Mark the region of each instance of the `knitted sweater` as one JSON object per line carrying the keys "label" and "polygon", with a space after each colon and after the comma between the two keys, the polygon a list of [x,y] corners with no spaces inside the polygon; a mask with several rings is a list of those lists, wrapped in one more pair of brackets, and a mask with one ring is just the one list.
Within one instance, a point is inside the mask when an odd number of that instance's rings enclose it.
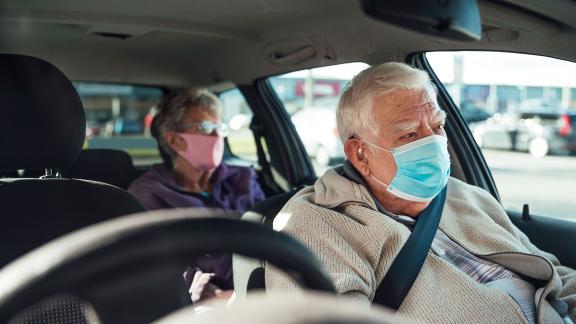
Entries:
{"label": "knitted sweater", "polygon": [[[403,245],[411,234],[410,229],[377,211],[375,204],[366,188],[341,176],[333,170],[328,170],[313,186],[305,188],[295,195],[284,207],[274,221],[274,228],[290,234],[301,241],[318,256],[331,276],[338,293],[355,302],[369,306],[380,282]],[[549,303],[548,299],[562,299],[567,303],[573,320],[576,316],[576,271],[560,265],[556,257],[540,250],[518,229],[512,224],[502,207],[491,195],[481,189],[451,178],[448,183],[446,200],[439,228],[454,241],[473,254],[502,265],[513,271],[546,282],[542,287],[536,287],[537,323],[562,323],[562,319]],[[480,284],[430,251],[414,284],[400,308],[399,313],[419,322],[450,323],[528,323],[517,303],[502,290]],[[290,277],[267,265],[265,279],[267,291],[274,292],[299,291],[297,285]]]}

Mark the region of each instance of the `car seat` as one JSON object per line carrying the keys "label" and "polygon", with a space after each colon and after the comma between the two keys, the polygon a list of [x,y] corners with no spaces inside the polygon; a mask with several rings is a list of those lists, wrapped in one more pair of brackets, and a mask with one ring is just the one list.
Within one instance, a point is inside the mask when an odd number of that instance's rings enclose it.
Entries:
{"label": "car seat", "polygon": [[48,62],[29,56],[10,54],[0,54],[0,100],[2,115],[0,119],[0,171],[12,171],[22,169],[45,169],[45,175],[40,178],[0,178],[0,204],[2,208],[2,218],[0,228],[0,267],[21,255],[57,237],[74,230],[103,220],[144,210],[143,206],[132,196],[122,189],[95,181],[61,178],[60,172],[73,162],[79,154],[84,142],[86,122],[81,101],[73,85],[62,72]]}
{"label": "car seat", "polygon": [[170,155],[164,150],[160,144],[160,135],[159,124],[158,126],[159,120],[158,115],[156,115],[153,119],[151,123],[151,134],[153,137],[157,142],[157,147],[164,164],[171,167],[172,164]]}
{"label": "car seat", "polygon": [[[252,290],[265,289],[264,273],[265,263],[263,260],[249,258],[235,254],[233,257],[233,273],[234,287],[237,298],[241,299],[245,298],[248,292]],[[259,223],[272,228],[274,219],[286,203],[293,197],[297,190],[280,194],[269,198],[257,204],[244,214],[241,219],[247,221]]]}
{"label": "car seat", "polygon": [[127,189],[129,185],[135,178],[136,174],[132,158],[129,154],[121,150],[105,149],[87,149],[81,151],[77,159],[69,166],[62,170],[62,176],[68,178],[72,178],[92,180],[114,185],[123,189]]}

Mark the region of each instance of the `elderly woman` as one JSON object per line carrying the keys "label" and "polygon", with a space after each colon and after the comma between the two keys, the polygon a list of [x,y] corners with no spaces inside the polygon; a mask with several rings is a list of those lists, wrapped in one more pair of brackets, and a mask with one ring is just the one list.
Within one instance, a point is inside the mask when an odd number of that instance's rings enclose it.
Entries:
{"label": "elderly woman", "polygon": [[[259,201],[264,200],[264,195],[256,180],[255,171],[251,168],[227,165],[222,162],[224,150],[224,138],[227,133],[226,125],[221,122],[221,103],[215,95],[204,89],[189,89],[168,95],[160,104],[156,124],[159,132],[157,138],[160,148],[169,157],[165,164],[155,165],[146,173],[132,183],[128,190],[149,209],[188,207],[207,207],[238,211],[239,215]],[[196,302],[205,297],[232,289],[231,256],[203,258],[196,263],[197,267],[189,268],[185,276],[190,287],[192,301]]]}
{"label": "elderly woman", "polygon": [[[488,192],[450,177],[450,160],[444,128],[445,114],[438,106],[435,90],[426,73],[401,63],[387,63],[367,69],[354,78],[341,97],[337,112],[337,124],[347,159],[342,167],[328,170],[313,186],[303,189],[289,201],[274,221],[274,227],[295,236],[316,253],[330,274],[339,294],[358,303],[370,305],[381,282],[412,231],[421,214],[435,197],[446,188],[446,196],[439,226],[417,278],[399,308],[400,313],[422,322],[447,323],[467,322],[476,323],[560,323],[567,312],[574,320],[576,300],[576,271],[560,265],[556,257],[540,250],[519,230],[512,224],[500,204]],[[296,283],[273,267],[266,267],[266,285],[269,292],[295,290]]]}

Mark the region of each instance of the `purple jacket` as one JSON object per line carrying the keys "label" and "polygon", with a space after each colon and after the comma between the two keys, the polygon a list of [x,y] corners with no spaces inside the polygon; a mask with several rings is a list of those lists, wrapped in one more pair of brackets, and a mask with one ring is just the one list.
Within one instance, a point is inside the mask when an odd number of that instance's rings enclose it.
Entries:
{"label": "purple jacket", "polygon": [[[129,186],[128,191],[133,195],[148,209],[155,209],[189,207],[207,207],[238,211],[240,215],[256,203],[265,199],[264,195],[256,179],[256,172],[251,168],[221,164],[212,175],[213,189],[211,193],[207,194],[192,193],[181,190],[176,183],[171,169],[164,164],[156,164],[149,171],[137,179]],[[205,272],[216,273],[212,282],[222,289],[233,289],[231,258],[230,254],[223,256],[216,256],[206,257],[196,261],[196,267]]]}
{"label": "purple jacket", "polygon": [[251,168],[221,164],[212,175],[213,189],[211,193],[207,195],[180,190],[176,183],[171,169],[162,164],[156,164],[149,171],[137,179],[129,186],[128,191],[133,195],[148,209],[154,209],[188,207],[210,207],[236,211],[243,213],[257,202],[265,198],[263,193],[256,179],[256,172]]}

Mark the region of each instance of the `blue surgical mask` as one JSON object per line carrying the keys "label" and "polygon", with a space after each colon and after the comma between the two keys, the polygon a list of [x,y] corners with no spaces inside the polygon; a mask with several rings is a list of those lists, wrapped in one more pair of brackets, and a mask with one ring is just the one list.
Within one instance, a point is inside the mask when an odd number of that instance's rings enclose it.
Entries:
{"label": "blue surgical mask", "polygon": [[444,188],[448,180],[450,172],[450,157],[447,148],[447,138],[437,135],[432,135],[390,150],[378,146],[362,139],[361,140],[374,147],[392,154],[397,165],[397,172],[390,184],[386,184],[372,175],[370,175],[373,179],[387,188],[387,191],[400,198],[407,200],[419,202],[429,202]]}

